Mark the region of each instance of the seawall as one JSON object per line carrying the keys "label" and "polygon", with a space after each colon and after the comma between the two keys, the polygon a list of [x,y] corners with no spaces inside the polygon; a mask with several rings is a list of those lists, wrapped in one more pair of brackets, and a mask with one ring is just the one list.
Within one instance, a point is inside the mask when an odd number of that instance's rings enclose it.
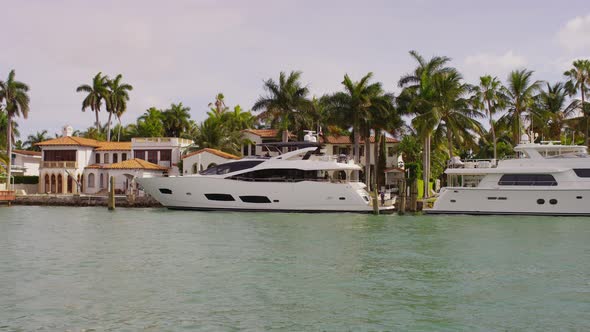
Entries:
{"label": "seawall", "polygon": [[[108,196],[82,195],[20,195],[11,203],[14,205],[29,205],[52,206],[104,206],[106,207],[108,203]],[[138,197],[132,199],[125,196],[115,196],[115,201],[116,207],[162,207],[162,205],[154,199],[148,196]]]}

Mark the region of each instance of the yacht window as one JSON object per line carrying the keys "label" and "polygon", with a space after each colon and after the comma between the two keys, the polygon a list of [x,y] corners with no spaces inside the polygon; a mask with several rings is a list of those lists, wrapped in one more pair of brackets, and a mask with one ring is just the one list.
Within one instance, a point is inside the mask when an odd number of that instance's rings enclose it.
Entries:
{"label": "yacht window", "polygon": [[590,169],[573,169],[576,175],[579,177],[587,178],[590,177]]}
{"label": "yacht window", "polygon": [[268,197],[264,196],[239,196],[242,201],[246,203],[271,203],[270,199]]}
{"label": "yacht window", "polygon": [[172,190],[165,188],[159,188],[160,193],[165,194],[172,194]]}
{"label": "yacht window", "polygon": [[240,161],[228,163],[223,164],[211,167],[204,171],[199,174],[206,175],[225,174],[251,168],[263,162],[263,160],[246,160],[244,161]]}
{"label": "yacht window", "polygon": [[306,171],[298,169],[263,169],[239,174],[229,177],[229,179],[244,181],[255,181],[278,182],[289,182],[312,181],[320,181],[329,179],[328,172],[321,170],[314,170]]}
{"label": "yacht window", "polygon": [[500,185],[523,186],[557,186],[557,182],[553,176],[549,174],[503,174],[498,184]]}
{"label": "yacht window", "polygon": [[207,194],[205,194],[205,195],[208,200],[219,201],[235,201],[235,200],[232,195],[227,194],[209,193]]}

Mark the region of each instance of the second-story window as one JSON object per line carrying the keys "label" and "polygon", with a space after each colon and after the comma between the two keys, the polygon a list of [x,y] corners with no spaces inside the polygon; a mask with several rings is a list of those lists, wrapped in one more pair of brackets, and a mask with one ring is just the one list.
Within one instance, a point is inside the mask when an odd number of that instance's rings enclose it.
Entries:
{"label": "second-story window", "polygon": [[109,163],[109,155],[108,153],[104,153],[104,162],[105,164]]}
{"label": "second-story window", "polygon": [[113,163],[117,163],[118,161],[118,155],[119,154],[115,153],[113,155]]}
{"label": "second-story window", "polygon": [[95,156],[95,162],[96,164],[100,164],[101,162],[100,153],[96,153]]}
{"label": "second-story window", "polygon": [[127,153],[122,153],[121,161],[123,161],[127,160]]}

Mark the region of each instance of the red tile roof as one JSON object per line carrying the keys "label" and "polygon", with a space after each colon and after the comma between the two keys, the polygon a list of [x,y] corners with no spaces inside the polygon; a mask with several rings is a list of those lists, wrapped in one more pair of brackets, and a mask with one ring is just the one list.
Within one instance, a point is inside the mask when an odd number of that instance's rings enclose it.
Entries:
{"label": "red tile roof", "polygon": [[99,147],[101,142],[99,142],[93,139],[88,139],[80,137],[70,136],[66,136],[37,143],[34,145],[41,146],[82,146],[95,147]]}
{"label": "red tile roof", "polygon": [[207,152],[218,156],[227,159],[240,159],[240,157],[215,149],[209,148],[205,148],[188,154],[184,156],[182,156],[182,159],[205,152]]}
{"label": "red tile roof", "polygon": [[41,156],[42,154],[41,152],[37,151],[21,150],[17,149],[13,149],[12,152],[18,154],[32,156]]}
{"label": "red tile roof", "polygon": [[138,158],[133,158],[135,159],[131,159],[117,163],[104,165],[96,164],[90,165],[85,168],[91,169],[134,169],[155,170],[159,170],[164,171],[169,169],[166,167],[160,166]]}
{"label": "red tile roof", "polygon": [[131,150],[131,146],[132,146],[131,142],[97,142],[101,145],[96,149],[94,150],[99,151],[124,151]]}
{"label": "red tile roof", "polygon": [[[350,136],[339,136],[331,135],[329,136],[322,136],[320,139],[321,142],[328,144],[353,144],[353,142]],[[396,139],[391,137],[386,137],[386,143],[396,143],[400,142]],[[375,138],[374,136],[370,136],[370,143],[375,143]],[[364,144],[364,140],[362,138],[359,143]]]}

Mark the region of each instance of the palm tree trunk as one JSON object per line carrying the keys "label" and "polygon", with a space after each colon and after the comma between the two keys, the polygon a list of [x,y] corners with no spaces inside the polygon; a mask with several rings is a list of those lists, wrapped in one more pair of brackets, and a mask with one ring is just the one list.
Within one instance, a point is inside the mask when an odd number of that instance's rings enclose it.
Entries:
{"label": "palm tree trunk", "polygon": [[12,118],[10,113],[7,113],[7,155],[8,159],[7,168],[7,177],[6,190],[11,190],[11,185],[10,181],[11,177],[12,150]]}
{"label": "palm tree trunk", "polygon": [[109,115],[107,125],[107,142],[110,142],[111,132],[110,128],[112,115],[112,112],[109,112]]}
{"label": "palm tree trunk", "polygon": [[99,110],[97,110],[99,109],[95,110],[96,120],[95,124],[98,132],[100,132],[101,127],[100,129],[99,114]]}
{"label": "palm tree trunk", "polygon": [[493,119],[492,117],[490,101],[489,100],[487,101],[488,105],[488,111],[490,127],[491,132],[492,136],[493,144],[493,157],[495,161],[497,158],[497,146],[496,137]]}
{"label": "palm tree trunk", "polygon": [[449,128],[447,128],[446,137],[447,135],[447,141],[449,152],[449,158],[452,159],[453,157],[453,149],[452,138],[452,134]]}
{"label": "palm tree trunk", "polygon": [[375,130],[375,131],[374,153],[373,154],[375,162],[374,171],[373,184],[373,188],[378,188],[379,182],[379,174],[380,176],[379,169],[379,150],[381,142],[381,138],[382,138],[380,130],[376,129]]}
{"label": "palm tree trunk", "polygon": [[581,88],[581,92],[582,110],[582,114],[585,118],[586,119],[585,138],[585,145],[588,146],[590,137],[589,136],[589,119],[588,115],[585,111],[585,100],[584,87],[582,83]]}
{"label": "palm tree trunk", "polygon": [[371,163],[370,142],[370,129],[367,129],[367,133],[365,135],[365,144],[364,142],[365,148],[365,184],[367,185],[367,189],[370,190],[371,188],[371,174],[370,169]]}
{"label": "palm tree trunk", "polygon": [[121,131],[122,126],[120,117],[117,117],[118,119],[119,124],[118,133],[117,141],[119,142],[120,141]]}
{"label": "palm tree trunk", "polygon": [[428,157],[429,151],[429,135],[424,138],[423,160],[423,176],[424,194],[424,198],[428,198],[428,192],[429,166],[429,155]]}

